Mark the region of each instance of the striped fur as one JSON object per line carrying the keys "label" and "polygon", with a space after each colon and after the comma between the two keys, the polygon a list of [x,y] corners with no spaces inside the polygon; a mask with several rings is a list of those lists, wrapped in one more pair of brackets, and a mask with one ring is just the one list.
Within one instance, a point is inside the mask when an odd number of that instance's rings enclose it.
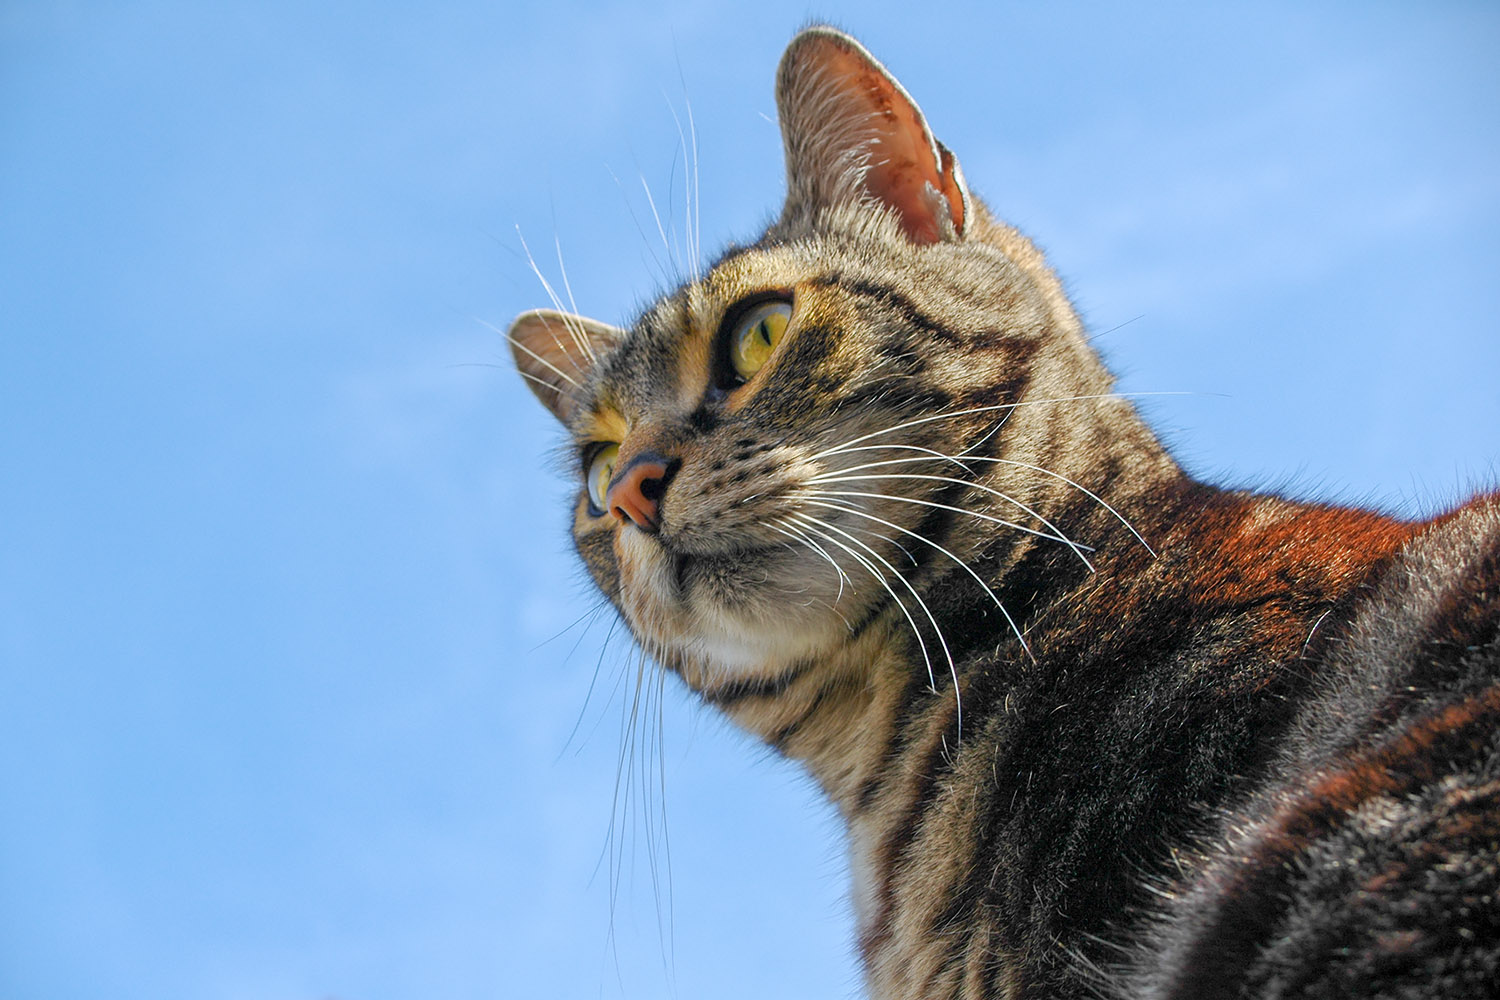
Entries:
{"label": "striped fur", "polygon": [[[776,85],[788,160],[788,202],[770,230],[652,306],[625,331],[548,311],[525,314],[510,330],[518,367],[574,438],[581,478],[601,444],[619,444],[610,496],[646,458],[661,472],[641,501],[659,512],[647,526],[603,510],[580,488],[573,527],[579,553],[646,651],[738,724],[807,767],[846,820],[867,991],[877,998],[1485,996],[1500,979],[1500,498],[1481,498],[1431,523],[1216,488],[1188,480],[1113,386],[1040,252],[970,195],[957,164],[900,85],[851,38],[815,27],[792,41]],[[766,363],[742,383],[726,373],[726,332],[748,307],[768,299],[792,303],[792,323]]]}

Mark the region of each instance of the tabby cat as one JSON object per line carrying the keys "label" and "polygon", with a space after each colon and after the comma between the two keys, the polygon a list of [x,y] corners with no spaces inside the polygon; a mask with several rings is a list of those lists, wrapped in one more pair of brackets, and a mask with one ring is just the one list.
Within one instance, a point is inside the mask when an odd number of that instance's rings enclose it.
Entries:
{"label": "tabby cat", "polygon": [[1500,495],[1484,496],[1427,523],[1191,481],[1112,385],[1043,255],[972,196],[956,161],[899,83],[853,38],[817,26],[796,36],[780,64],[776,90],[787,165],[787,201],[774,225],[647,309],[627,330],[549,310],[523,313],[509,331],[518,369],[572,436],[580,481],[572,530],[582,560],[648,654],[739,725],[805,766],[839,810],[847,830],[860,954],[872,998],[1496,996],[1500,967]]}

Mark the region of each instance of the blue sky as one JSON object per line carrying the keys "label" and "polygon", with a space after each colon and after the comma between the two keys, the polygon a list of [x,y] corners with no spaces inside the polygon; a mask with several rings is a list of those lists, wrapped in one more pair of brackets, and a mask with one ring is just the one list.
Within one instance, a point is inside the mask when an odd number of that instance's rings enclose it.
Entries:
{"label": "blue sky", "polygon": [[[781,46],[814,13],[850,28],[904,80],[980,195],[1049,250],[1128,392],[1169,392],[1144,407],[1193,472],[1215,479],[1428,513],[1497,478],[1500,350],[1500,15],[1490,4],[1055,5],[729,4],[376,4],[14,3],[0,9],[0,962],[0,996],[15,998],[819,997],[855,994],[842,854],[832,819],[801,777],[691,705],[669,681],[637,708],[634,779],[616,779],[638,662],[572,564],[553,424],[510,370],[496,327],[547,299],[521,251],[518,227],[550,281],[560,283],[559,252],[580,310],[620,323],[683,267],[684,129],[693,118],[704,245],[750,236],[779,207],[781,161],[770,84]],[[653,192],[675,250],[656,237],[642,180]]]}

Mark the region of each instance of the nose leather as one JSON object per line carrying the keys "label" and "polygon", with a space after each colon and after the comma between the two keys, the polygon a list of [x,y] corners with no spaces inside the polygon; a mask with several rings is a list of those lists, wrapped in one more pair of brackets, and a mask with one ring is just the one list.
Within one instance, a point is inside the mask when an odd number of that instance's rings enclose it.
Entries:
{"label": "nose leather", "polygon": [[645,532],[654,533],[660,529],[660,501],[676,464],[654,452],[647,452],[637,456],[622,470],[617,473],[607,491],[606,504],[610,513],[623,522],[628,521]]}

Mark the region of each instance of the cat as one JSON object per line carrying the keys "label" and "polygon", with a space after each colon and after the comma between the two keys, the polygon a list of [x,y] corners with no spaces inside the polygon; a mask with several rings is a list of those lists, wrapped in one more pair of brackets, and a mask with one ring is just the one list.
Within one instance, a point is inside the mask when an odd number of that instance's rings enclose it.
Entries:
{"label": "cat", "polygon": [[767,231],[652,305],[626,329],[545,309],[521,314],[508,333],[518,371],[570,434],[579,480],[572,527],[578,555],[645,651],[711,706],[809,770],[847,827],[859,952],[872,998],[1494,996],[1500,984],[1500,495],[1488,494],[1427,522],[1197,483],[1182,471],[1112,383],[1044,256],[971,194],[958,163],[896,79],[851,36],[815,25],[790,42],[775,79],[788,178],[785,206]]}

